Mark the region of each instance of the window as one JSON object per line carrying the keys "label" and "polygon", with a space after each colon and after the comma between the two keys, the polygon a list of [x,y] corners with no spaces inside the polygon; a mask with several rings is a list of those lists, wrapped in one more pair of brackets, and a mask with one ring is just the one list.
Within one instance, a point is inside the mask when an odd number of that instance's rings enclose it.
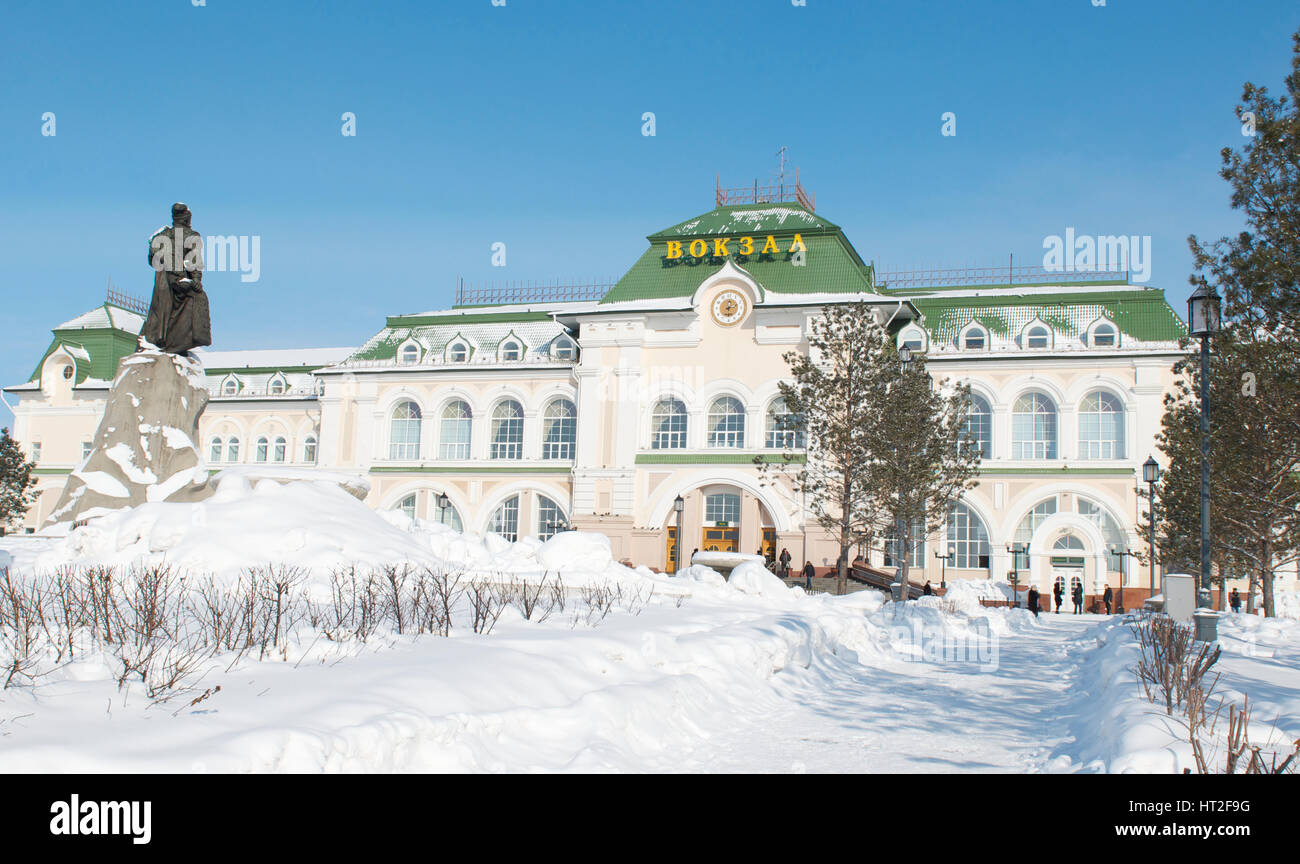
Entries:
{"label": "window", "polygon": [[921,330],[915,327],[909,327],[900,334],[898,343],[899,347],[906,347],[915,352],[924,350],[924,336]]}
{"label": "window", "polygon": [[522,346],[516,341],[512,339],[503,343],[501,350],[501,360],[508,362],[515,362],[522,359]]}
{"label": "window", "polygon": [[770,449],[796,449],[804,447],[805,441],[802,418],[787,410],[784,398],[778,398],[770,405],[766,420],[766,431],[765,446]]}
{"label": "window", "polygon": [[287,448],[286,439],[282,437],[278,437],[274,440],[273,457],[273,462],[282,463],[286,460],[286,452]]}
{"label": "window", "polygon": [[705,523],[712,523],[726,522],[729,526],[739,524],[740,514],[741,498],[739,494],[731,493],[716,493],[705,496]]}
{"label": "window", "polygon": [[687,413],[684,403],[674,398],[666,398],[656,403],[652,413],[652,424],[651,449],[678,449],[687,447]]}
{"label": "window", "polygon": [[285,381],[281,378],[278,377],[271,380],[268,390],[271,395],[282,395],[285,391]]}
{"label": "window", "polygon": [[447,507],[443,508],[438,505],[439,496],[435,493],[431,499],[433,503],[432,509],[437,518],[437,522],[446,526],[459,533],[463,533],[463,524],[460,516],[456,508],[448,501]]}
{"label": "window", "polygon": [[1025,347],[1032,349],[1046,349],[1050,347],[1050,331],[1044,325],[1036,325],[1027,330]]}
{"label": "window", "polygon": [[325,394],[326,387],[324,379],[317,379],[314,388],[315,392],[318,397],[323,397]]}
{"label": "window", "polygon": [[418,406],[413,401],[403,401],[396,406],[392,412],[390,424],[390,445],[389,458],[395,460],[414,460],[419,458],[422,414]]}
{"label": "window", "polygon": [[573,403],[566,399],[559,399],[552,402],[545,411],[543,429],[542,458],[547,459],[574,459],[576,436],[576,410]]}
{"label": "window", "polygon": [[968,329],[965,334],[963,340],[962,347],[967,350],[984,350],[987,344],[987,338],[986,333],[980,326],[973,326]]}
{"label": "window", "polygon": [[992,458],[992,414],[988,401],[978,394],[972,393],[970,407],[964,431],[966,436],[973,440],[978,450],[983,458]]}
{"label": "window", "polygon": [[1079,455],[1081,459],[1124,459],[1124,409],[1118,398],[1111,393],[1099,390],[1088,394],[1081,404],[1079,418]]}
{"label": "window", "polygon": [[208,459],[208,463],[218,463],[222,461],[223,447],[223,443],[221,437],[213,437],[210,441],[210,447]]}
{"label": "window", "polygon": [[32,442],[31,447],[31,461],[38,462],[41,458],[41,452],[42,448],[40,442]]}
{"label": "window", "polygon": [[440,432],[439,455],[441,459],[454,460],[470,459],[472,413],[468,403],[462,400],[456,400],[445,406],[442,412],[440,422]]}
{"label": "window", "polygon": [[725,396],[715,400],[710,407],[708,417],[708,435],[707,446],[714,448],[744,448],[745,413],[743,404],[735,397]]}
{"label": "window", "polygon": [[62,366],[62,377],[66,380],[72,380],[75,371],[73,366],[69,365]]}
{"label": "window", "polygon": [[567,337],[561,336],[554,342],[553,349],[553,356],[555,359],[568,360],[576,359],[576,346],[574,342]]}
{"label": "window", "polygon": [[461,341],[455,341],[450,346],[448,352],[448,357],[451,362],[458,363],[462,363],[467,361],[469,356],[469,350],[467,344]]}
{"label": "window", "polygon": [[89,441],[83,441],[81,445],[81,458],[83,462],[90,456],[93,449],[93,442]]}
{"label": "window", "polygon": [[523,425],[523,410],[519,403],[513,400],[507,400],[497,405],[492,415],[490,449],[490,459],[522,459]]}
{"label": "window", "polygon": [[419,346],[413,343],[408,343],[402,346],[399,357],[399,362],[403,365],[413,365],[418,362],[420,355],[420,350]]}
{"label": "window", "polygon": [[488,529],[490,533],[495,533],[512,542],[518,541],[519,496],[516,495],[501,503],[494,512],[491,518]]}
{"label": "window", "polygon": [[[923,520],[915,520],[910,530],[910,547],[908,557],[909,568],[923,569],[925,557],[925,528]],[[899,552],[899,539],[895,531],[891,531],[886,535],[885,542],[883,566],[888,567],[900,567]]]}
{"label": "window", "polygon": [[310,464],[315,463],[317,459],[317,438],[313,435],[309,435],[305,440],[303,450],[303,461]]}
{"label": "window", "polygon": [[409,518],[414,520],[416,513],[416,493],[411,493],[405,497],[400,501],[395,509],[399,510]]}
{"label": "window", "polygon": [[227,396],[233,396],[237,394],[239,390],[239,384],[237,380],[233,378],[229,378],[222,384],[222,395]]}
{"label": "window", "polygon": [[1117,333],[1115,329],[1112,325],[1103,323],[1094,328],[1092,336],[1092,343],[1094,347],[1114,347],[1117,343]]}
{"label": "window", "polygon": [[1113,572],[1123,572],[1121,557],[1112,550],[1124,550],[1127,546],[1125,535],[1118,523],[1102,505],[1080,496],[1076,496],[1078,513],[1093,521],[1100,529],[1107,547],[1107,569]]}
{"label": "window", "polygon": [[1057,459],[1057,413],[1055,403],[1043,393],[1029,393],[1017,398],[1013,408],[1013,435],[1012,458],[1030,460]]}
{"label": "window", "polygon": [[268,456],[268,451],[269,443],[267,437],[260,437],[256,440],[255,461],[259,463],[263,463],[267,462]]}
{"label": "window", "polygon": [[1014,535],[1013,539],[1016,544],[1027,544],[1031,542],[1035,531],[1049,517],[1057,512],[1058,503],[1056,497],[1052,497],[1039,502],[1033,507],[1021,521]]}
{"label": "window", "polygon": [[542,540],[547,540],[557,533],[568,530],[568,524],[559,505],[548,497],[539,495],[539,507],[537,537]]}
{"label": "window", "polygon": [[990,565],[990,547],[988,535],[985,527],[978,515],[966,505],[959,502],[949,511],[947,539],[955,558],[948,565],[967,569],[987,569]]}
{"label": "window", "polygon": [[1084,544],[1080,539],[1071,534],[1066,534],[1056,540],[1053,546],[1053,554],[1051,558],[1051,563],[1056,565],[1077,566],[1084,566]]}
{"label": "window", "polygon": [[226,461],[234,463],[239,461],[240,451],[240,442],[238,438],[232,436],[227,439],[226,446]]}

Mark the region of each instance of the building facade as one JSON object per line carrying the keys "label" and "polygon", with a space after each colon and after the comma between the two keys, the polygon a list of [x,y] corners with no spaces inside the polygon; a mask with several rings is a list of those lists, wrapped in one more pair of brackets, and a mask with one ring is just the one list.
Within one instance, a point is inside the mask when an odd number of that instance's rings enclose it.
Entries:
{"label": "building facade", "polygon": [[[676,569],[677,497],[683,500],[681,549],[783,550],[820,568],[834,565],[838,548],[810,519],[788,480],[760,476],[753,459],[777,459],[800,444],[780,425],[779,382],[789,379],[785,352],[806,352],[810,322],[827,303],[866,302],[900,343],[925,352],[934,378],[969,383],[975,398],[970,427],[984,449],[978,485],[954,508],[945,527],[910,551],[918,579],[1005,578],[1009,572],[1048,593],[1057,581],[1099,595],[1105,586],[1147,588],[1150,569],[1124,552],[1146,553],[1140,465],[1152,453],[1184,326],[1159,290],[1106,278],[1079,281],[981,275],[972,285],[950,275],[879,277],[843,234],[801,194],[792,202],[727,204],[648,236],[647,250],[619,281],[598,291],[561,291],[465,296],[453,309],[392,317],[359,347],[200,353],[212,396],[201,422],[201,449],[212,470],[243,466],[366,474],[372,484],[367,503],[469,531],[544,537],[569,527],[606,533],[620,559],[661,569]],[[134,350],[142,310],[119,298],[53,329],[54,340],[27,382],[4,390],[16,398],[14,434],[37,460],[40,496],[23,527],[39,529],[92,438],[119,359]],[[894,548],[867,550],[871,563],[890,568]]]}

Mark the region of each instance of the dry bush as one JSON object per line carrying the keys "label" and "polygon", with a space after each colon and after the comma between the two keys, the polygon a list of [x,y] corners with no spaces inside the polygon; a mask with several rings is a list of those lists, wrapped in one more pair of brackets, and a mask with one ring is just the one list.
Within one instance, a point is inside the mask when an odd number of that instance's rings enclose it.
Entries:
{"label": "dry bush", "polygon": [[1208,694],[1215,687],[1212,679],[1206,687],[1206,676],[1219,658],[1221,650],[1217,644],[1197,643],[1191,628],[1177,623],[1167,616],[1153,616],[1145,620],[1134,623],[1131,628],[1137,639],[1141,653],[1136,672],[1149,701],[1155,702],[1158,697],[1163,700],[1166,713],[1172,715],[1175,707],[1183,706],[1187,698],[1199,689]]}
{"label": "dry bush", "polygon": [[474,579],[470,583],[466,591],[470,604],[472,629],[474,633],[485,635],[490,633],[505,607],[497,591],[487,579]]}

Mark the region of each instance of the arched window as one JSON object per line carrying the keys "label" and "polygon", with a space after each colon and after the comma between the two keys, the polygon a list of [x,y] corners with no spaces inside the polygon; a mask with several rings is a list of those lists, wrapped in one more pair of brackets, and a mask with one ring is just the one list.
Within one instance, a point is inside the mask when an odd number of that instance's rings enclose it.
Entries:
{"label": "arched window", "polygon": [[235,378],[231,377],[226,379],[222,386],[222,395],[227,396],[232,396],[237,395],[239,388],[239,383]]}
{"label": "arched window", "polygon": [[450,362],[459,363],[467,362],[469,355],[469,349],[467,344],[463,341],[457,340],[452,343],[448,350],[448,358]]}
{"label": "arched window", "polygon": [[970,326],[965,332],[962,341],[962,347],[966,350],[984,350],[987,346],[987,335],[985,330],[979,325]]}
{"label": "arched window", "polygon": [[948,565],[968,569],[988,569],[990,562],[990,545],[987,531],[980,517],[965,504],[957,502],[949,512],[947,540],[954,557]]}
{"label": "arched window", "polygon": [[1043,393],[1031,392],[1018,397],[1013,408],[1013,426],[1012,459],[1045,460],[1057,458],[1057,410],[1053,401]]}
{"label": "arched window", "polygon": [[898,343],[899,348],[906,347],[915,352],[923,351],[925,346],[925,334],[919,327],[913,326],[909,326],[900,333]]}
{"label": "arched window", "polygon": [[992,413],[988,401],[981,396],[972,392],[969,411],[964,430],[966,436],[973,440],[983,459],[991,458],[993,452],[992,445]]}
{"label": "arched window", "polygon": [[490,459],[522,459],[523,425],[523,410],[520,404],[513,400],[506,400],[497,405],[493,412],[491,424]]}
{"label": "arched window", "polygon": [[568,523],[559,505],[548,497],[539,495],[538,499],[539,503],[537,537],[542,540],[546,540],[560,532],[568,530]]}
{"label": "arched window", "polygon": [[566,336],[561,336],[554,341],[553,346],[553,358],[561,360],[572,360],[576,358],[576,346],[572,339]]}
{"label": "arched window", "polygon": [[522,359],[522,347],[520,343],[513,339],[509,339],[501,346],[501,360],[508,362],[515,362]]}
{"label": "arched window", "polygon": [[745,410],[740,400],[730,396],[723,396],[715,400],[710,407],[708,415],[708,433],[707,446],[714,448],[743,448],[745,441]]}
{"label": "arched window", "polygon": [[[923,569],[925,560],[925,525],[923,520],[915,520],[910,530],[910,545],[908,557],[909,568]],[[883,567],[900,567],[900,542],[896,531],[892,530],[885,536]]]}
{"label": "arched window", "polygon": [[472,413],[469,404],[461,399],[448,403],[443,409],[440,421],[440,458],[450,460],[465,460],[470,458]]}
{"label": "arched window", "polygon": [[393,460],[414,460],[419,458],[420,450],[421,422],[422,414],[417,404],[408,400],[400,403],[394,407],[390,421],[390,443],[389,458]]}
{"label": "arched window", "polygon": [[765,446],[770,449],[796,449],[804,447],[805,437],[802,420],[799,416],[789,411],[783,398],[777,398],[770,405],[767,413]]}
{"label": "arched window", "polygon": [[459,533],[463,533],[463,524],[459,513],[454,505],[448,500],[445,508],[440,505],[441,496],[433,495],[431,499],[433,503],[432,510],[438,522],[449,527]]}
{"label": "arched window", "polygon": [[1084,563],[1084,554],[1085,548],[1083,542],[1073,534],[1065,534],[1055,541],[1052,548],[1051,563],[1058,566],[1065,566],[1082,567]]}
{"label": "arched window", "polygon": [[1099,390],[1088,394],[1080,405],[1079,422],[1079,455],[1081,459],[1123,459],[1125,455],[1124,438],[1124,409],[1119,399],[1110,392]]}
{"label": "arched window", "polygon": [[1092,345],[1095,347],[1114,347],[1117,343],[1117,331],[1111,324],[1103,323],[1098,325],[1093,329],[1092,336]]}
{"label": "arched window", "polygon": [[255,443],[255,461],[259,463],[265,463],[268,459],[268,451],[269,443],[267,437],[258,437]]}
{"label": "arched window", "polygon": [[1021,521],[1016,530],[1013,539],[1016,544],[1027,544],[1031,542],[1035,531],[1046,519],[1057,512],[1058,503],[1056,497],[1052,497],[1039,502],[1033,507]]}
{"label": "arched window", "polygon": [[282,463],[286,460],[287,443],[285,438],[281,437],[277,437],[274,441],[273,454],[273,462]]}
{"label": "arched window", "polygon": [[520,501],[519,496],[515,495],[507,499],[500,504],[493,513],[488,527],[489,533],[495,533],[512,542],[518,541],[518,531],[519,507]]}
{"label": "arched window", "polygon": [[1081,496],[1076,496],[1077,512],[1097,524],[1102,534],[1107,547],[1107,569],[1113,572],[1122,572],[1123,560],[1116,550],[1124,550],[1127,544],[1124,533],[1117,521],[1103,505]]}
{"label": "arched window", "polygon": [[221,437],[214,437],[210,439],[209,463],[218,463],[222,461],[223,443]]}
{"label": "arched window", "polygon": [[413,365],[418,362],[420,354],[420,347],[414,343],[408,343],[402,346],[399,357],[399,362],[403,365]]}
{"label": "arched window", "polygon": [[326,391],[326,387],[324,379],[317,379],[314,386],[314,391],[318,397],[323,397]]}
{"label": "arched window", "polygon": [[664,398],[655,404],[652,414],[652,424],[651,449],[678,449],[687,447],[687,412],[684,403],[674,398]]}
{"label": "arched window", "polygon": [[240,453],[240,440],[236,437],[231,436],[226,440],[226,462],[235,463],[239,461]]}
{"label": "arched window", "polygon": [[574,459],[576,436],[576,409],[573,403],[566,399],[558,399],[549,404],[544,415],[543,430],[542,455],[543,459]]}
{"label": "arched window", "polygon": [[271,380],[268,389],[269,395],[282,395],[285,391],[285,380],[277,376]]}
{"label": "arched window", "polygon": [[1025,347],[1029,349],[1046,349],[1050,347],[1051,338],[1051,334],[1049,330],[1046,326],[1039,324],[1031,327],[1026,331],[1025,338]]}
{"label": "arched window", "polygon": [[304,442],[303,453],[303,462],[310,464],[314,464],[317,459],[317,438],[313,435],[308,435]]}
{"label": "arched window", "polygon": [[408,518],[414,519],[416,515],[416,493],[411,493],[403,498],[398,504],[395,509],[399,510],[405,514]]}

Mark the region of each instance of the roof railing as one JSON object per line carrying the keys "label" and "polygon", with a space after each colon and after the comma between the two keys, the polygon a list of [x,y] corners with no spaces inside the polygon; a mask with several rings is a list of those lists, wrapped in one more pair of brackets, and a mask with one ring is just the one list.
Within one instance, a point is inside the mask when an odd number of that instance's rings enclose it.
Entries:
{"label": "roof railing", "polygon": [[720,186],[720,174],[715,177],[715,199],[717,206],[773,203],[794,201],[810,211],[815,212],[815,197],[800,184],[797,167],[793,184],[780,180],[761,185],[756,179],[751,186],[724,187]]}
{"label": "roof railing", "polygon": [[1033,284],[1065,285],[1094,282],[1129,281],[1130,270],[1056,270],[1038,266],[989,266],[983,267],[946,268],[890,271],[875,271],[875,281],[878,286],[894,290],[909,288]]}
{"label": "roof railing", "polygon": [[150,303],[145,299],[124,293],[115,289],[110,285],[106,291],[106,302],[143,316],[147,315]]}
{"label": "roof railing", "polygon": [[531,281],[508,282],[471,285],[458,277],[455,298],[455,306],[498,305],[529,303],[570,302],[600,300],[613,286],[613,281],[581,283],[551,283]]}

